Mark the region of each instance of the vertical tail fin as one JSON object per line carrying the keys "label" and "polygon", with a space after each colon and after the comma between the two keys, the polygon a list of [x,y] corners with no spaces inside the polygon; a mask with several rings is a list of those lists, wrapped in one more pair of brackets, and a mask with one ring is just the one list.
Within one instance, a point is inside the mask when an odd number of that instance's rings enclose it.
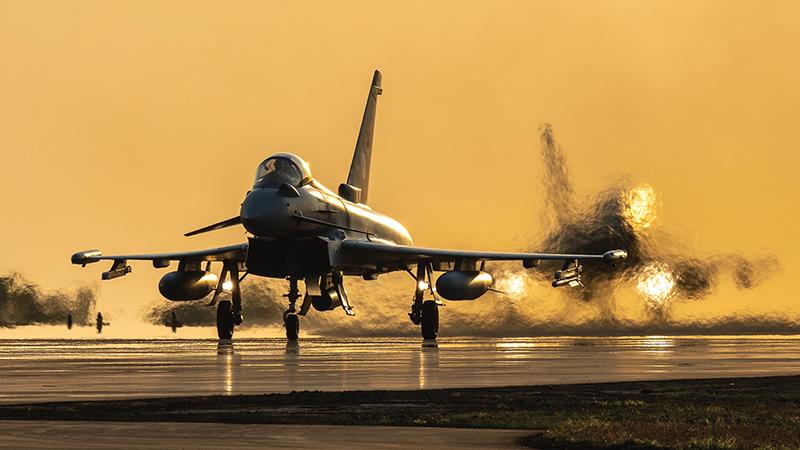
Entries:
{"label": "vertical tail fin", "polygon": [[[377,96],[382,93],[381,84],[381,73],[376,69],[373,77],[361,125],[358,136],[346,186],[340,186],[340,194],[347,193],[344,197],[352,201],[367,203],[374,127],[377,101]],[[360,196],[356,194],[360,191]]]}

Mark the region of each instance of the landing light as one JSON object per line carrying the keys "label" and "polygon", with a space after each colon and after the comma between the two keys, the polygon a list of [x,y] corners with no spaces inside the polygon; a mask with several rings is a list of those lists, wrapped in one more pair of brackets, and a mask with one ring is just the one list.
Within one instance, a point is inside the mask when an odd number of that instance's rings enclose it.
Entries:
{"label": "landing light", "polygon": [[424,291],[428,289],[429,288],[429,284],[427,282],[423,281],[419,281],[418,284],[418,288],[420,291]]}
{"label": "landing light", "polygon": [[232,289],[233,285],[232,281],[228,280],[226,280],[222,285],[222,289],[227,292],[230,292]]}

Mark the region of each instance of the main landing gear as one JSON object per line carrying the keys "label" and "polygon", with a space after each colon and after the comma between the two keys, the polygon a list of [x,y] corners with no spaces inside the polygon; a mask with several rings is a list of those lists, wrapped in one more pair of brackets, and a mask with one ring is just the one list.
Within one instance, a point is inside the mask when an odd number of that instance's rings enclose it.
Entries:
{"label": "main landing gear", "polygon": [[216,321],[219,340],[230,340],[233,335],[234,327],[233,318],[231,314],[232,302],[225,300],[227,301],[220,301],[217,306],[217,310]]}
{"label": "main landing gear", "polygon": [[284,325],[287,339],[291,341],[296,341],[299,335],[300,323],[297,311],[296,302],[300,297],[300,293],[298,287],[298,279],[293,277],[289,278],[290,285],[289,292],[284,295],[289,301],[288,309],[283,314]]}
{"label": "main landing gear", "polygon": [[224,264],[218,285],[211,303],[213,305],[222,290],[225,281],[230,275],[231,289],[231,301],[224,300],[219,302],[217,306],[216,321],[219,340],[228,340],[232,339],[235,326],[240,325],[243,321],[241,299],[240,283],[245,276],[239,277],[239,267],[237,262],[226,262]]}
{"label": "main landing gear", "polygon": [[421,321],[421,333],[424,340],[436,340],[438,336],[439,326],[439,314],[437,302],[430,300],[422,302]]}
{"label": "main landing gear", "polygon": [[[410,320],[416,325],[420,326],[422,336],[425,341],[434,341],[437,339],[439,330],[439,314],[438,307],[443,304],[438,298],[433,282],[432,271],[432,267],[427,263],[420,263],[417,267],[417,272],[415,278],[417,283],[414,298],[409,315]],[[424,295],[426,290],[430,291],[434,300],[424,300]]]}

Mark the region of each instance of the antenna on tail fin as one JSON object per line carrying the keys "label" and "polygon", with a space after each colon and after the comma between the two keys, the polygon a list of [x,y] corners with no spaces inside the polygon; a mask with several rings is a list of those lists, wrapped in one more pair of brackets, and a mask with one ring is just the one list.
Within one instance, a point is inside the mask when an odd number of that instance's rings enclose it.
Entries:
{"label": "antenna on tail fin", "polygon": [[381,73],[376,69],[373,77],[361,125],[359,132],[349,173],[347,183],[339,185],[339,195],[348,200],[358,203],[367,203],[374,127],[377,101],[377,96],[382,93],[381,84]]}

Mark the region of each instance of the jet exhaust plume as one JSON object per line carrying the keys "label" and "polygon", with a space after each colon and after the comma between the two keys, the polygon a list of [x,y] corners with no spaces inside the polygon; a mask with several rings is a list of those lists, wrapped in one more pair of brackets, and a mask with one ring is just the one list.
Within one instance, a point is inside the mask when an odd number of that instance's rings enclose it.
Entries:
{"label": "jet exhaust plume", "polygon": [[[281,288],[283,283],[276,282],[271,280],[259,280],[254,283],[242,283],[242,305],[246,324],[256,324],[264,326],[269,326],[282,324],[282,315],[286,307],[280,300],[284,300]],[[152,324],[167,325],[171,323],[171,315],[174,311],[182,326],[210,326],[216,324],[216,306],[210,306],[204,301],[182,302],[172,302],[162,299],[152,304],[146,314],[146,320]],[[229,294],[223,293],[218,300],[230,300]]]}
{"label": "jet exhaust plume", "polygon": [[[530,246],[531,251],[543,250],[551,252],[600,253],[608,249],[620,248],[628,251],[628,258],[615,267],[600,263],[587,264],[584,273],[585,288],[567,291],[570,296],[596,305],[602,317],[613,321],[623,313],[615,299],[628,295],[631,286],[644,304],[646,316],[661,323],[678,325],[670,321],[671,307],[674,303],[707,299],[718,288],[724,275],[730,275],[734,286],[741,290],[752,289],[766,280],[778,268],[778,260],[773,256],[754,258],[735,254],[699,255],[686,247],[678,237],[657,229],[660,198],[652,186],[623,179],[596,193],[583,202],[576,202],[564,152],[555,140],[551,125],[545,124],[540,130],[541,153],[544,159],[544,188],[546,209],[561,209],[548,212],[559,219],[551,228],[543,240]],[[540,272],[540,280],[545,281],[552,272],[548,270]]]}
{"label": "jet exhaust plume", "polygon": [[14,273],[0,276],[0,326],[5,327],[39,324],[66,324],[68,315],[72,315],[73,323],[77,325],[88,325],[93,323],[97,296],[94,289],[87,287],[81,287],[72,295],[62,292],[45,292],[37,285],[28,281],[21,274]]}
{"label": "jet exhaust plume", "polygon": [[[672,334],[795,334],[800,332],[800,319],[776,314],[726,313],[721,315],[673,318],[670,302],[658,310],[643,305],[637,294],[626,302],[605,297],[586,302],[569,298],[533,277],[522,274],[527,291],[525,295],[518,298],[491,292],[475,302],[449,302],[440,313],[442,336],[474,336],[497,337],[574,335],[579,336],[649,335]],[[312,309],[301,321],[304,335],[353,337],[415,337],[419,335],[418,327],[411,324],[406,315],[412,296],[403,294],[414,288],[408,277],[389,277],[378,282],[349,280],[348,289],[356,311],[356,317],[346,317],[341,310],[319,312]],[[283,280],[253,279],[243,283],[244,327],[282,328],[282,313],[286,307],[286,300],[282,296],[285,286]],[[202,302],[175,303],[162,300],[153,306],[148,318],[152,324],[165,325],[170,319],[170,312],[174,310],[180,322],[187,326],[215,326],[215,308]],[[502,273],[518,275],[516,270]]]}
{"label": "jet exhaust plume", "polygon": [[550,123],[545,123],[540,129],[540,136],[541,156],[545,167],[544,180],[546,192],[547,213],[560,225],[571,215],[573,203],[574,191],[566,162],[566,157],[561,147],[556,141]]}

